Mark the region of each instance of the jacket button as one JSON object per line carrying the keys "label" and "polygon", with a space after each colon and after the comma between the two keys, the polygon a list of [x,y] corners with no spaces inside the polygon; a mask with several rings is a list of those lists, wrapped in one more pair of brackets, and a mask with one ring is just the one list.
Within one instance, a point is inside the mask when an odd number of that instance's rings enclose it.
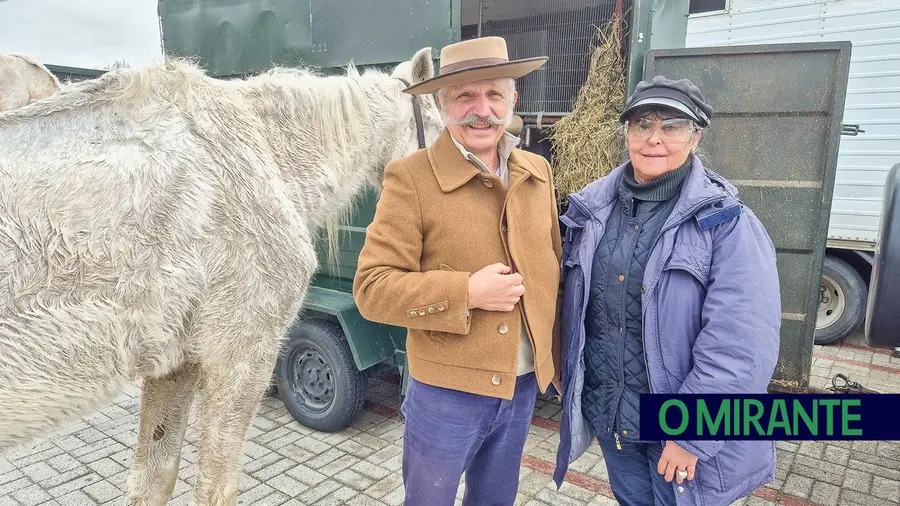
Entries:
{"label": "jacket button", "polygon": [[625,280],[624,275],[620,275],[619,274],[618,279],[621,282]]}
{"label": "jacket button", "polygon": [[684,489],[685,490],[683,486],[679,486],[678,485],[677,490],[679,494],[684,493]]}
{"label": "jacket button", "polygon": [[500,379],[499,375],[494,375],[491,380],[493,385],[500,385],[501,381],[501,377]]}
{"label": "jacket button", "polygon": [[491,188],[493,187],[493,183],[489,180],[488,179],[484,179],[483,181],[485,186],[489,188]]}
{"label": "jacket button", "polygon": [[501,334],[505,334],[507,333],[509,329],[507,324],[505,322],[498,327],[498,332]]}

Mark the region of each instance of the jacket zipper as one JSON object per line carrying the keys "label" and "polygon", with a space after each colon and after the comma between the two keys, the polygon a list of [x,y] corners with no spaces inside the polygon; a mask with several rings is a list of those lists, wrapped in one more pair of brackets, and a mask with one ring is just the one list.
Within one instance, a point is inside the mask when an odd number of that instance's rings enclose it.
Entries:
{"label": "jacket zipper", "polygon": [[[660,231],[650,248],[651,253],[664,233],[671,229],[679,226],[692,217],[696,211],[702,207],[720,200],[724,200],[725,197],[713,197],[702,201],[694,206],[685,214],[683,218]],[[650,376],[649,362],[647,356],[648,355],[645,348],[644,357],[645,367],[650,394],[654,393],[653,385]],[[642,334],[645,327],[645,315],[642,303]],[[661,273],[663,269],[660,269],[655,276],[658,277]],[[616,436],[617,444],[617,448],[619,447],[618,442],[618,436]],[[665,446],[665,441],[660,442]],[[646,339],[643,339],[643,340],[646,345]]]}

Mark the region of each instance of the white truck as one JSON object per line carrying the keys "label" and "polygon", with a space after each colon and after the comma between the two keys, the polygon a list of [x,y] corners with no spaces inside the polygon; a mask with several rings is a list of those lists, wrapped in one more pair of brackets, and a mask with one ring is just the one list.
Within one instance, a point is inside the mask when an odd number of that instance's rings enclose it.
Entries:
{"label": "white truck", "polygon": [[858,330],[865,319],[869,283],[877,242],[885,183],[889,169],[900,161],[900,0],[692,0],[687,23],[686,47],[849,40],[852,44],[850,70],[843,120],[844,128],[838,158],[826,252],[822,270],[821,297],[815,333],[815,344],[835,343]]}

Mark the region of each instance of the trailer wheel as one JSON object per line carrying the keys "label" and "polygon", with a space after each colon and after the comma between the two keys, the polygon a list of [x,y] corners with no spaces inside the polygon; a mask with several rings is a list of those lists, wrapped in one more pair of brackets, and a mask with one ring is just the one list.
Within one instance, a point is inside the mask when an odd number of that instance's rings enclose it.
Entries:
{"label": "trailer wheel", "polygon": [[331,321],[313,319],[302,321],[293,329],[282,349],[277,362],[275,374],[279,395],[289,413],[301,424],[315,430],[327,432],[338,432],[350,425],[363,406],[367,391],[367,378],[357,368],[341,327]]}
{"label": "trailer wheel", "polygon": [[815,344],[820,345],[832,344],[843,339],[855,331],[863,323],[865,316],[867,293],[867,289],[864,281],[857,271],[845,261],[831,256],[825,256],[823,264],[820,291],[820,300],[814,337]]}

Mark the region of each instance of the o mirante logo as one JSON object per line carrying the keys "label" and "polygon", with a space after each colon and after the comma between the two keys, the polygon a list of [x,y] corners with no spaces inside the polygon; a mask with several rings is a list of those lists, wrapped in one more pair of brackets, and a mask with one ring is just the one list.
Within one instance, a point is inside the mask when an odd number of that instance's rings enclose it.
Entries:
{"label": "o mirante logo", "polygon": [[714,394],[693,394],[677,395],[647,394],[640,397],[640,429],[644,440],[741,440],[808,440],[825,438],[836,439],[900,440],[900,425],[895,422],[900,414],[900,394],[859,394],[855,395],[833,394],[742,394],[736,395]]}

